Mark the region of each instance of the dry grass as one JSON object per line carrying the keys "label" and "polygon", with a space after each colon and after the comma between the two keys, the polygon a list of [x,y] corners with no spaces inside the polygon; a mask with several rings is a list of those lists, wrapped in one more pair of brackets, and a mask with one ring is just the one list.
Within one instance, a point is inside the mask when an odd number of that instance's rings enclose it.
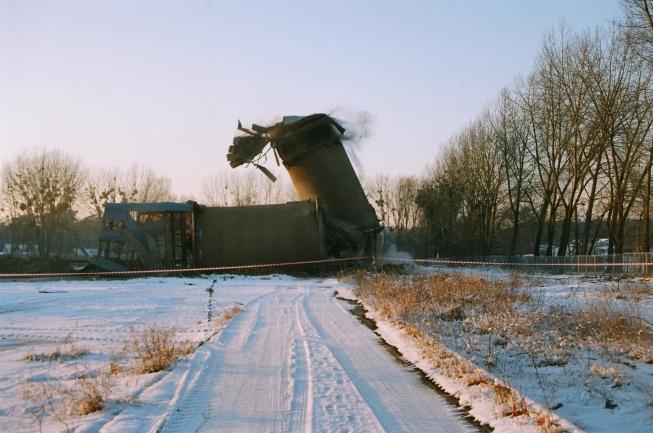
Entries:
{"label": "dry grass", "polygon": [[494,398],[496,402],[502,405],[512,402],[514,399],[514,393],[512,389],[504,385],[498,383],[494,385]]}
{"label": "dry grass", "polygon": [[574,334],[583,340],[586,345],[596,347],[619,354],[624,354],[632,358],[648,360],[653,359],[653,331],[634,313],[629,312],[626,307],[619,306],[610,301],[592,301],[582,308],[570,313],[569,320],[575,327]]}
{"label": "dry grass", "polygon": [[55,395],[53,387],[48,383],[30,383],[21,388],[20,396],[24,403],[24,412],[34,420],[38,427],[38,431],[42,433],[42,428],[43,420],[55,412]]}
{"label": "dry grass", "polygon": [[558,425],[548,413],[541,413],[538,409],[530,408],[523,396],[512,388],[491,378],[488,374],[474,366],[471,362],[460,356],[432,338],[416,326],[402,324],[402,329],[407,338],[413,341],[415,345],[421,348],[422,356],[427,360],[442,374],[449,378],[463,382],[468,386],[476,386],[480,389],[489,391],[497,404],[499,412],[502,416],[512,417],[533,415],[536,420],[541,416],[546,423],[539,424],[540,431],[547,433],[557,431]]}
{"label": "dry grass", "polygon": [[[506,281],[495,281],[473,275],[449,274],[399,276],[381,275],[357,274],[355,293],[385,319],[399,324],[407,337],[411,339],[438,371],[447,377],[492,392],[498,408],[504,416],[528,415],[535,420],[540,432],[560,432],[560,426],[550,411],[528,406],[522,395],[505,383],[496,383],[475,365],[483,365],[499,377],[509,378],[525,374],[535,374],[547,407],[551,398],[555,383],[539,373],[539,368],[579,363],[584,354],[591,353],[605,359],[617,359],[622,356],[653,363],[653,324],[644,319],[640,309],[641,298],[653,296],[653,289],[641,283],[613,282],[596,291],[572,293],[580,298],[560,303],[533,289],[523,287],[526,283],[516,274]],[[616,383],[622,380],[621,371],[597,363],[587,366],[587,373]],[[523,362],[514,362],[517,356]]]}
{"label": "dry grass", "polygon": [[530,414],[525,399],[521,395],[511,388],[501,383],[494,383],[494,399],[500,409],[503,416],[509,416],[513,417]]}
{"label": "dry grass", "polygon": [[38,432],[42,431],[43,420],[47,417],[51,416],[64,425],[66,431],[72,431],[69,418],[83,416],[103,410],[110,394],[111,380],[107,375],[91,376],[82,373],[70,383],[50,382],[27,383],[21,390],[20,396],[25,405],[25,412],[34,419],[38,426]]}
{"label": "dry grass", "polygon": [[603,379],[610,379],[616,382],[620,381],[624,377],[624,373],[620,370],[613,366],[598,364],[593,362],[590,367],[590,373]]}
{"label": "dry grass", "polygon": [[603,288],[594,298],[581,302],[577,306],[559,305],[548,305],[530,291],[520,287],[523,282],[514,274],[509,281],[494,281],[479,277],[454,274],[423,275],[403,277],[383,275],[374,276],[359,274],[357,278],[357,296],[367,300],[387,319],[419,324],[436,334],[451,329],[480,337],[483,345],[470,350],[469,343],[464,347],[471,356],[479,356],[493,366],[502,352],[517,348],[531,356],[537,366],[562,366],[568,363],[574,349],[593,349],[653,362],[653,332],[651,324],[642,318],[638,305],[639,297],[649,289],[636,284],[631,285],[621,282]]}
{"label": "dry grass", "polygon": [[[176,339],[176,330],[172,328],[161,328],[154,324],[138,331],[133,330],[124,344],[124,351],[134,357],[135,363],[132,370],[136,373],[141,374],[153,373],[167,369],[177,360],[191,354],[196,350],[197,346],[190,342],[181,342]],[[222,315],[215,321],[213,331],[208,339],[215,335],[231,320],[238,315],[242,307],[237,305],[224,311]],[[113,359],[107,367],[112,375],[123,373],[124,369]]]}
{"label": "dry grass", "polygon": [[365,298],[373,298],[379,311],[387,318],[407,320],[425,319],[449,321],[462,320],[469,316],[483,313],[496,314],[513,312],[515,303],[530,301],[530,294],[519,290],[515,284],[498,281],[492,281],[478,276],[466,276],[459,274],[416,275],[403,277],[382,275],[371,276],[360,273],[357,277],[358,286],[357,294]]}
{"label": "dry grass", "polygon": [[222,315],[220,321],[221,321],[223,325],[230,321],[238,315],[242,309],[242,306],[238,305],[236,305],[226,310],[225,311]]}
{"label": "dry grass", "polygon": [[64,402],[68,414],[74,416],[82,416],[102,410],[108,398],[111,385],[111,381],[107,375],[102,375],[95,377],[88,377],[84,375],[80,375],[75,381],[72,387],[66,388],[61,391],[64,397]]}
{"label": "dry grass", "polygon": [[107,369],[106,367],[107,374],[111,375],[112,376],[120,375],[124,370],[122,366],[114,359],[113,359],[107,363]]}
{"label": "dry grass", "polygon": [[22,359],[26,361],[46,361],[50,362],[55,361],[66,361],[79,358],[89,353],[88,347],[75,345],[68,337],[59,343],[53,351],[45,353],[40,353],[28,352]]}
{"label": "dry grass", "polygon": [[240,313],[242,309],[242,305],[236,305],[228,309],[224,309],[221,315],[214,321],[213,326],[213,330],[206,340],[210,339],[216,335],[233,319]]}
{"label": "dry grass", "polygon": [[[87,415],[104,409],[111,390],[111,377],[125,373],[152,373],[166,369],[177,360],[194,352],[197,347],[191,343],[175,340],[176,331],[172,328],[165,329],[153,325],[139,331],[132,330],[130,337],[125,342],[123,350],[135,359],[134,369],[129,370],[121,364],[117,358],[111,358],[101,373],[95,375],[88,371],[80,374],[72,381],[63,382],[59,381],[28,383],[21,388],[21,398],[25,404],[25,413],[34,419],[38,426],[38,432],[42,431],[43,420],[47,417],[53,417],[64,425],[64,431],[73,431],[71,418]],[[60,361],[78,358],[88,353],[87,347],[75,345],[68,337],[59,343],[52,352],[42,353],[28,353],[23,359],[31,361]],[[213,336],[220,331],[228,322],[238,315],[242,307],[237,305],[227,310],[215,321]]]}
{"label": "dry grass", "polygon": [[472,386],[491,383],[491,379],[486,374],[482,372],[477,370],[472,372],[465,378],[467,386]]}
{"label": "dry grass", "polygon": [[179,342],[175,339],[175,330],[171,328],[168,329],[160,328],[154,324],[138,332],[133,330],[125,345],[125,350],[134,356],[135,360],[134,372],[142,374],[158,372],[166,369],[173,363],[180,358],[193,352],[195,348],[191,343]]}

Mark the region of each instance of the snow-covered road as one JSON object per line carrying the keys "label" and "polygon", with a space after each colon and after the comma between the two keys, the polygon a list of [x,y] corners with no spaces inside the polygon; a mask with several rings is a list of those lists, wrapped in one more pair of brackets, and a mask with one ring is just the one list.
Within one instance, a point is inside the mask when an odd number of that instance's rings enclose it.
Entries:
{"label": "snow-covered road", "polygon": [[420,382],[419,376],[396,361],[390,353],[380,344],[376,335],[362,324],[348,311],[349,305],[335,298],[333,289],[312,284],[296,284],[291,287],[280,287],[249,302],[239,317],[232,321],[217,339],[203,347],[190,372],[193,377],[181,391],[178,402],[165,421],[162,432],[388,432],[437,432],[448,433],[470,431],[470,426],[463,422],[452,407],[443,398]]}
{"label": "snow-covered road", "polygon": [[[174,327],[179,338],[204,343],[187,359],[182,360],[170,371],[140,375],[127,370],[113,377],[111,392],[105,409],[80,418],[44,418],[43,432],[62,432],[71,429],[79,433],[206,432],[434,432],[451,433],[475,430],[446,399],[425,384],[412,367],[403,365],[350,310],[354,307],[334,295],[348,285],[333,278],[296,278],[280,275],[254,277],[221,275],[216,276],[87,281],[0,282],[0,431],[31,432],[39,429],[32,401],[21,400],[23,387],[43,383],[72,385],[80,374],[101,374],[112,359],[123,360],[122,344],[131,331],[153,323],[163,327]],[[58,347],[64,339],[88,349],[88,354],[76,359],[53,362],[26,361],[26,353],[46,353]],[[235,303],[244,304],[241,313],[213,338],[211,318]],[[204,290],[217,278],[212,297]]]}

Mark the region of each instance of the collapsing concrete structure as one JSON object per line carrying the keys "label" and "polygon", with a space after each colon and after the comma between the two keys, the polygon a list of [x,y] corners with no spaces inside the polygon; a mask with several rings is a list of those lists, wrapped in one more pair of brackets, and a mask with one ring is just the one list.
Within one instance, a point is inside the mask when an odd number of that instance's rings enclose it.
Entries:
{"label": "collapsing concrete structure", "polygon": [[281,160],[289,174],[301,201],[283,204],[228,207],[205,207],[192,202],[176,203],[107,204],[103,220],[104,227],[100,237],[100,252],[93,262],[99,267],[111,270],[134,268],[157,269],[172,267],[190,268],[195,267],[251,265],[361,256],[374,254],[376,236],[381,229],[375,213],[368,201],[342,144],[343,127],[326,114],[316,114],[304,117],[284,117],[283,121],[267,127],[255,125],[248,129],[238,126],[244,134],[235,138],[227,156],[231,166],[252,165],[260,169],[274,181],[274,177],[259,161],[271,151],[277,161]]}

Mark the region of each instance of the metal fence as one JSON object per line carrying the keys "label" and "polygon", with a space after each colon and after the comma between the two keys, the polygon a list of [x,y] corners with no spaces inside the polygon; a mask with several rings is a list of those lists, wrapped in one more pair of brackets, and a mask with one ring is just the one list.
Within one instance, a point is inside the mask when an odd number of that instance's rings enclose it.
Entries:
{"label": "metal fence", "polygon": [[625,254],[601,255],[584,255],[559,257],[555,256],[517,256],[513,257],[501,256],[492,256],[479,258],[477,262],[509,268],[518,269],[522,271],[541,271],[553,273],[595,275],[653,276],[653,253],[627,253]]}

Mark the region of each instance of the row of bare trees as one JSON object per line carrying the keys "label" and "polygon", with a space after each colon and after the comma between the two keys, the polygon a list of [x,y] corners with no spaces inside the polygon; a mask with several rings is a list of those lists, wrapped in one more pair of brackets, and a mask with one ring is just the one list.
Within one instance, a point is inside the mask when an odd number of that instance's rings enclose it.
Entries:
{"label": "row of bare trees", "polygon": [[4,165],[0,174],[0,222],[4,223],[6,230],[2,240],[13,245],[13,252],[28,256],[53,257],[67,255],[75,246],[85,246],[90,237],[96,237],[104,205],[108,202],[140,202],[168,200],[172,198],[170,178],[156,174],[152,170],[134,165],[128,169],[105,169],[87,170],[79,159],[56,150],[41,150],[36,152],[22,154]]}
{"label": "row of bare trees", "polygon": [[[21,255],[45,257],[60,257],[70,253],[74,247],[95,246],[105,203],[113,202],[122,203],[171,201],[188,199],[173,196],[171,178],[160,175],[149,169],[137,165],[127,168],[86,168],[80,159],[56,150],[42,150],[21,154],[3,166],[0,172],[0,229],[4,228],[0,234],[0,244],[4,242],[13,245],[13,252]],[[243,170],[217,174],[204,179],[201,202],[208,205],[227,206],[280,203],[295,199],[293,189],[285,182],[272,183],[258,173]]]}
{"label": "row of bare trees", "polygon": [[276,182],[272,182],[257,170],[231,170],[227,172],[221,172],[205,178],[202,183],[202,196],[205,204],[212,206],[244,206],[262,204],[274,204],[297,200],[296,192],[290,183],[279,177]]}
{"label": "row of bare trees", "polygon": [[416,176],[390,176],[386,174],[379,174],[363,183],[363,187],[383,226],[387,228],[384,241],[387,244],[394,244],[398,249],[416,254],[421,241],[423,223],[422,212],[417,203],[417,194],[422,181]]}
{"label": "row of bare trees", "polygon": [[24,243],[29,233],[29,245],[35,245],[39,254],[44,256],[59,253],[58,249],[65,243],[67,233],[75,219],[74,205],[83,182],[82,168],[79,161],[68,158],[60,152],[43,152],[31,156],[21,155],[11,164],[7,164],[2,170],[2,186],[3,210],[9,217],[12,243]]}
{"label": "row of bare trees", "polygon": [[[564,26],[545,37],[534,71],[502,92],[495,103],[447,143],[418,192],[417,201],[424,214],[433,253],[462,255],[504,253],[511,255],[528,252],[551,255],[589,254],[600,236],[606,234],[609,240],[609,252],[622,253],[626,250],[650,251],[650,233],[653,150],[653,65],[650,54],[653,28],[648,1],[626,1],[627,16],[623,23],[592,32],[572,33]],[[499,236],[507,239],[499,249],[495,243]]]}

